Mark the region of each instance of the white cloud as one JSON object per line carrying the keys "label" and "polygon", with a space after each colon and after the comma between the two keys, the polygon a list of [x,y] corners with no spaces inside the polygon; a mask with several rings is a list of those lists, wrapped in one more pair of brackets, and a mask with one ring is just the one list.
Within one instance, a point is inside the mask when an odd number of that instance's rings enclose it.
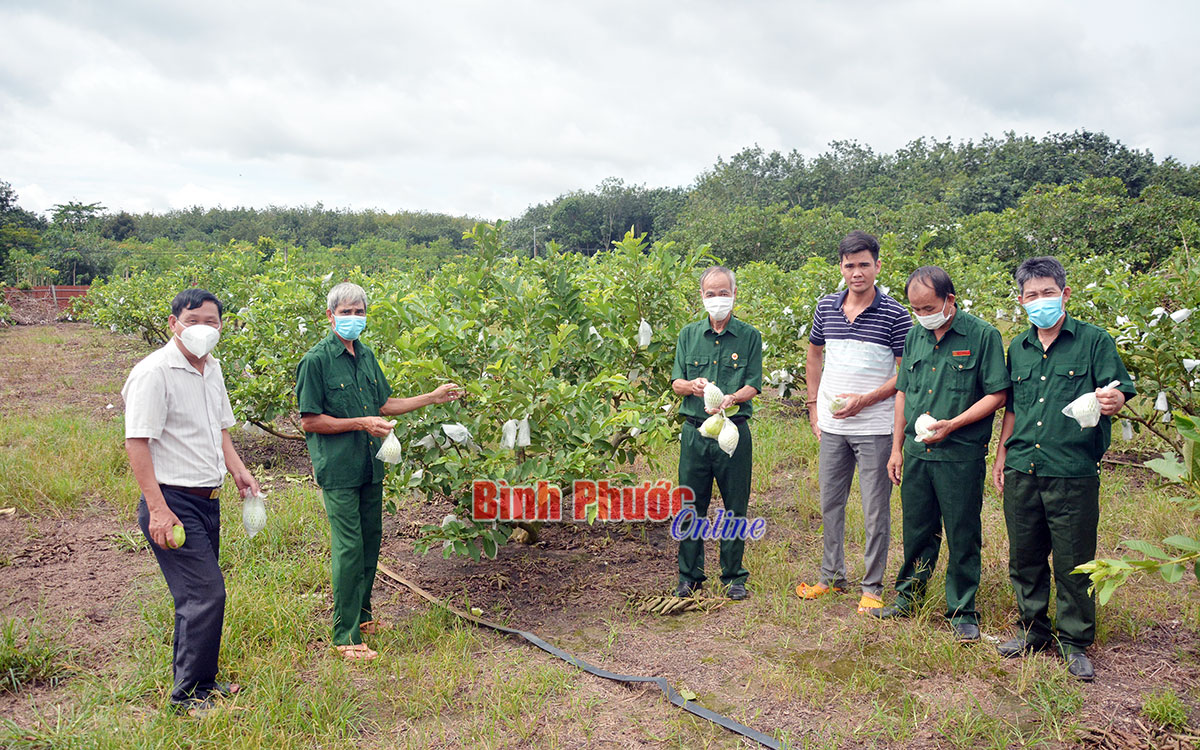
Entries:
{"label": "white cloud", "polygon": [[187,5],[129,0],[102,4],[10,2],[0,10],[0,178],[13,183],[24,206],[38,211],[65,200],[100,201],[112,209],[147,210],[200,205],[311,205],[444,211],[499,218],[612,175],[651,185],[685,185],[717,159],[754,144],[816,156],[832,140],[856,139],[882,152],[921,136],[975,139],[1012,130],[1033,135],[1086,128],[1188,163],[1200,161],[1200,105],[1190,92],[1200,58],[1190,38],[1200,12],[1184,1],[1136,8],[1120,3],[949,2],[771,3],[453,2],[417,6],[387,2],[215,2]]}

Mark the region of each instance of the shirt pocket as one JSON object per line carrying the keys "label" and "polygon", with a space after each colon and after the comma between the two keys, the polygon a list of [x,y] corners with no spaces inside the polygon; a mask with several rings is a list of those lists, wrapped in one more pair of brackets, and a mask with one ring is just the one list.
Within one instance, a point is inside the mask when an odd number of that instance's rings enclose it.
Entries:
{"label": "shirt pocket", "polygon": [[1013,401],[1015,406],[1026,408],[1031,406],[1035,401],[1038,388],[1036,384],[1031,381],[1032,366],[1012,367],[1010,371],[1010,384],[1013,391]]}
{"label": "shirt pocket", "polygon": [[356,404],[351,388],[354,383],[339,383],[327,383],[325,391],[325,401],[327,408],[327,413],[331,416],[342,418],[362,415],[352,413]]}
{"label": "shirt pocket", "polygon": [[973,393],[976,389],[978,358],[977,354],[968,356],[952,357],[945,363],[948,370],[946,375],[949,382],[950,390],[959,393]]}
{"label": "shirt pocket", "polygon": [[1060,408],[1084,393],[1093,390],[1087,362],[1079,363],[1063,363],[1055,364],[1050,373],[1047,391],[1049,396],[1053,398]]}
{"label": "shirt pocket", "polygon": [[719,367],[718,384],[724,393],[731,394],[735,392],[745,385],[746,377],[745,359],[735,352],[724,356],[719,361]]}

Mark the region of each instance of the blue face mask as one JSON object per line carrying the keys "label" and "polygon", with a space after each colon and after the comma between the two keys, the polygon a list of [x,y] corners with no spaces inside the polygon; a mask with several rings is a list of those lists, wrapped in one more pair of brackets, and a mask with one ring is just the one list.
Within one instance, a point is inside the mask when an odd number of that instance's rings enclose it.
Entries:
{"label": "blue face mask", "polygon": [[1024,305],[1025,309],[1032,324],[1041,329],[1047,329],[1053,327],[1062,316],[1064,311],[1063,306],[1062,296],[1037,299]]}
{"label": "blue face mask", "polygon": [[342,339],[350,341],[356,340],[364,329],[366,325],[366,316],[334,316],[334,328],[336,332]]}

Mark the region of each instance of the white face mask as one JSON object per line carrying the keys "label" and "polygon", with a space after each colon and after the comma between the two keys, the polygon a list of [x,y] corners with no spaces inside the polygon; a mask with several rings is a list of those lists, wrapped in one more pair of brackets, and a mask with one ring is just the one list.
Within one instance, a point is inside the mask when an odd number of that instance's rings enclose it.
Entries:
{"label": "white face mask", "polygon": [[928,315],[915,315],[917,321],[925,328],[929,330],[935,330],[941,327],[951,318],[945,314],[946,306],[945,302],[941,311]]}
{"label": "white face mask", "polygon": [[722,321],[729,317],[734,306],[734,297],[708,297],[703,299],[703,304],[707,312],[715,321]]}
{"label": "white face mask", "polygon": [[194,357],[203,358],[214,349],[218,342],[220,337],[219,329],[203,324],[198,324],[185,327],[178,337],[185,347]]}

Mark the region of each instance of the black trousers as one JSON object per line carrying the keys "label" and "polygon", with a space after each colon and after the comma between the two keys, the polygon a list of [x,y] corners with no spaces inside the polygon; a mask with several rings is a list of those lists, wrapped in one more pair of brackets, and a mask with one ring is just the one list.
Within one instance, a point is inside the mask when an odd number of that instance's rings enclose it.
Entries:
{"label": "black trousers", "polygon": [[[162,491],[168,507],[182,522],[186,536],[184,545],[176,549],[162,549],[151,541],[150,547],[156,558],[174,601],[175,616],[172,702],[181,702],[193,697],[204,698],[215,688],[226,595],[223,576],[218,564],[220,524],[219,501],[163,487]],[[143,495],[137,509],[138,523],[148,540],[149,511]]]}

